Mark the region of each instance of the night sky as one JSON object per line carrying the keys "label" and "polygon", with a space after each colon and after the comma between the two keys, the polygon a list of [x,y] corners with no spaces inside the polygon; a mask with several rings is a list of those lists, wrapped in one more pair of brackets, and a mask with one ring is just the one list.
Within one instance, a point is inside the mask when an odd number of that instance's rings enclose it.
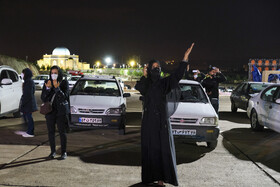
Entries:
{"label": "night sky", "polygon": [[164,2],[148,1],[110,1],[78,0],[74,1],[24,0],[0,0],[0,54],[25,59],[27,55],[29,61],[35,61],[41,58],[45,54],[51,54],[54,48],[60,46],[67,47],[72,54],[79,54],[80,60],[92,63],[109,55],[118,60],[134,55],[141,56],[142,64],[153,58],[161,60],[181,60],[186,49],[195,41],[195,46],[189,59],[197,64],[205,63],[222,66],[248,63],[249,58],[280,58],[280,1],[262,0],[243,1],[235,0],[231,1],[225,0],[218,1],[201,0],[185,1],[180,3],[175,1]]}

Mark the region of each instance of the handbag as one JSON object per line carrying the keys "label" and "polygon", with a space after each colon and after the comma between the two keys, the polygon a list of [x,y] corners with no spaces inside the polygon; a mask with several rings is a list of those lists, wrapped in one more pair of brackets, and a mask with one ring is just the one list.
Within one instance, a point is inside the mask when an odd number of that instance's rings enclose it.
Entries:
{"label": "handbag", "polygon": [[40,109],[40,113],[44,115],[45,115],[51,112],[52,110],[52,104],[56,94],[54,94],[50,102],[48,101],[49,102],[45,102],[41,105]]}

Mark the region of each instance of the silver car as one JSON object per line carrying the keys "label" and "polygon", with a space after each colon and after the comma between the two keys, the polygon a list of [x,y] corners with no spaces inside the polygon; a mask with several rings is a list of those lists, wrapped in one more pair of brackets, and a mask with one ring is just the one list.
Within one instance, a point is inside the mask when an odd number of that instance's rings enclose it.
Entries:
{"label": "silver car", "polygon": [[249,100],[249,105],[247,110],[247,114],[250,119],[251,124],[251,128],[255,131],[259,131],[263,130],[264,127],[267,127],[275,131],[280,133],[280,84],[273,84],[268,87],[262,91],[257,95],[253,97]]}

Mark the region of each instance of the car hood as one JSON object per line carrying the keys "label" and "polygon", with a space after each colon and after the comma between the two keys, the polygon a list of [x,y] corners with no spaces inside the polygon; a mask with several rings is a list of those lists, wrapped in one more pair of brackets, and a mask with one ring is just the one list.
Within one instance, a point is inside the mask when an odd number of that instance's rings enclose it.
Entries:
{"label": "car hood", "polygon": [[217,117],[217,115],[214,109],[210,103],[184,103],[180,102],[177,109],[173,115],[171,117],[181,118],[190,117],[194,118],[199,117]]}
{"label": "car hood", "polygon": [[87,108],[105,108],[103,109],[109,108],[113,108],[118,107],[124,103],[124,99],[123,101],[122,97],[118,97],[112,96],[113,97],[107,96],[98,96],[80,95],[73,95],[71,96],[70,97],[70,105],[73,106],[77,106]]}

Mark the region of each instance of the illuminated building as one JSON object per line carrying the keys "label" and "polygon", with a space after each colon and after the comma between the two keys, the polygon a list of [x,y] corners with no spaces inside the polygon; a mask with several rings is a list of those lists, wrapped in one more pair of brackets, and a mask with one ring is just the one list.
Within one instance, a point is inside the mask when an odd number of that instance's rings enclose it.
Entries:
{"label": "illuminated building", "polygon": [[67,70],[65,69],[74,70],[86,70],[90,69],[90,65],[84,62],[79,62],[79,55],[74,55],[76,54],[71,55],[69,50],[67,48],[63,47],[58,47],[54,49],[51,55],[45,54],[47,55],[43,55],[43,59],[38,60],[37,63],[41,69],[43,65],[45,68],[49,66],[50,67],[54,65],[58,65],[61,68]]}

